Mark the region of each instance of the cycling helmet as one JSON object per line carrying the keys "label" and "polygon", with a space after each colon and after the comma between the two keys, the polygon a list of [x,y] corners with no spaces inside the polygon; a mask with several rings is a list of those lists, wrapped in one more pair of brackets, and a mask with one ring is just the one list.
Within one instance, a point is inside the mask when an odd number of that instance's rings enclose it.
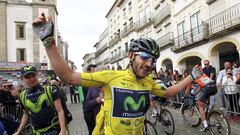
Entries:
{"label": "cycling helmet", "polygon": [[134,40],[131,42],[129,52],[145,52],[152,55],[153,56],[157,59],[160,55],[160,49],[158,45],[156,44],[155,40],[154,40],[150,38],[140,38],[135,40]]}

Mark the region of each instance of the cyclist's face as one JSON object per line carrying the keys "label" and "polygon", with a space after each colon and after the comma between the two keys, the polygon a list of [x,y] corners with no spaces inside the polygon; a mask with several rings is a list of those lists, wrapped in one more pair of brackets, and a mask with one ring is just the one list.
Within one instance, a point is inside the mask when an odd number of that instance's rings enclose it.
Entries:
{"label": "cyclist's face", "polygon": [[143,78],[149,75],[149,74],[152,70],[154,67],[156,63],[156,59],[152,56],[146,53],[142,52],[136,52],[138,53],[133,53],[134,56],[135,54],[135,58],[133,62],[133,67],[131,68],[133,68],[135,72],[137,77],[139,78]]}
{"label": "cyclist's face", "polygon": [[28,74],[24,76],[23,75],[23,80],[28,87],[32,87],[36,85],[37,85],[38,81],[38,78],[37,73],[32,73]]}

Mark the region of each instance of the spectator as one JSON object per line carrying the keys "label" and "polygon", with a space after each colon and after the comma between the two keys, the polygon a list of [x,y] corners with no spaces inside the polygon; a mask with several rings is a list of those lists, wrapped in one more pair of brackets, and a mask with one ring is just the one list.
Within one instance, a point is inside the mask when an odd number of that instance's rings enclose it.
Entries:
{"label": "spectator", "polygon": [[15,103],[17,98],[17,91],[15,87],[7,82],[2,82],[0,92],[0,102],[4,104],[9,103]]}
{"label": "spectator", "polygon": [[23,114],[20,125],[17,131],[14,135],[20,135],[21,133],[30,118],[30,122],[33,128],[33,134],[38,135],[54,135],[59,134],[64,135],[66,134],[65,121],[64,111],[62,107],[60,96],[58,92],[57,87],[52,86],[52,90],[51,94],[54,105],[53,107],[50,105],[47,99],[46,88],[45,88],[39,84],[37,71],[35,67],[31,66],[25,66],[21,68],[21,75],[23,80],[27,87],[27,89],[20,93],[20,102],[23,108]]}
{"label": "spectator", "polygon": [[76,100],[74,86],[72,84],[70,87],[70,98],[72,105],[74,101],[75,104],[76,102]]}
{"label": "spectator", "polygon": [[[233,112],[239,112],[239,103],[238,105],[239,98],[238,89],[236,89],[235,85],[237,80],[235,76],[233,76],[233,73],[231,69],[227,69],[226,74],[227,75],[223,77],[222,85],[223,85],[226,98],[227,98],[230,104],[230,111]],[[231,113],[230,118],[231,121],[235,120],[234,119],[234,115],[235,114]],[[240,120],[240,117],[237,118]]]}
{"label": "spectator", "polygon": [[239,74],[240,70],[238,63],[234,62],[233,61],[233,65],[232,69],[233,67],[233,73],[235,74],[232,74],[236,76],[238,72]]}
{"label": "spectator", "polygon": [[[104,101],[103,98],[103,93],[101,92],[101,88],[94,88],[90,87],[88,90],[88,92],[85,103],[87,108],[89,109],[88,114],[89,118],[87,119],[89,120],[88,123],[89,135],[91,135],[93,130],[96,125],[96,117],[100,110],[101,106],[101,103],[102,105]],[[96,71],[108,70],[107,69],[107,67],[103,66],[98,66],[97,68],[96,66]]]}
{"label": "spectator", "polygon": [[[216,82],[216,69],[212,66],[210,64],[209,60],[204,60],[204,65],[205,67],[203,69],[203,73],[205,73],[209,78],[215,82]],[[213,96],[210,96],[210,98],[209,102],[211,106],[214,106],[215,102],[215,95],[211,95]],[[205,87],[202,89],[204,90],[207,88]]]}
{"label": "spectator", "polygon": [[[226,73],[227,69],[231,69],[232,67],[230,62],[228,61],[227,60],[224,64],[224,69],[220,71],[217,77],[217,78],[216,82],[218,87],[221,86],[222,82],[224,76],[226,76]],[[222,107],[225,108],[226,107],[225,102],[225,95],[224,97],[225,94],[223,88],[221,88],[221,94],[220,92],[222,103]]]}
{"label": "spectator", "polygon": [[[83,112],[85,121],[87,125],[89,131],[93,130],[92,129],[92,124],[94,123],[91,123],[93,118],[92,119],[93,115],[91,112],[91,109],[87,108],[86,105],[86,99],[88,91],[89,88],[87,87],[82,87],[83,94],[84,98],[83,105]],[[87,72],[91,73],[95,71],[96,65],[92,64],[90,64],[87,68]]]}
{"label": "spectator", "polygon": [[117,67],[117,70],[122,70],[122,68],[119,64]]}

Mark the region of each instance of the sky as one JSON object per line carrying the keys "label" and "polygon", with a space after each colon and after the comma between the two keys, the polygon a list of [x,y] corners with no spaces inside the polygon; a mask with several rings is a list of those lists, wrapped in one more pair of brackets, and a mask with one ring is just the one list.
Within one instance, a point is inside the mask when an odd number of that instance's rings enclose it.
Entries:
{"label": "sky", "polygon": [[59,14],[58,17],[58,30],[63,40],[68,42],[69,46],[68,55],[69,53],[69,59],[74,62],[77,67],[77,71],[82,71],[83,57],[86,53],[91,53],[96,51],[93,46],[99,41],[99,38],[102,33],[107,27],[107,20],[105,17],[108,12],[113,4],[115,0],[57,0],[57,9]]}

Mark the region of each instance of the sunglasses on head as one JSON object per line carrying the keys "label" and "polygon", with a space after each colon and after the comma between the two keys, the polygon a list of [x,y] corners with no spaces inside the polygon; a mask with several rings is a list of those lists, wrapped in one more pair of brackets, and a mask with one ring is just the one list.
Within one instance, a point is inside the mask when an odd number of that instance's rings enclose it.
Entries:
{"label": "sunglasses on head", "polygon": [[145,61],[151,61],[151,64],[155,64],[157,60],[156,59],[156,58],[149,54],[145,52],[136,52],[133,54],[139,55],[142,60]]}

